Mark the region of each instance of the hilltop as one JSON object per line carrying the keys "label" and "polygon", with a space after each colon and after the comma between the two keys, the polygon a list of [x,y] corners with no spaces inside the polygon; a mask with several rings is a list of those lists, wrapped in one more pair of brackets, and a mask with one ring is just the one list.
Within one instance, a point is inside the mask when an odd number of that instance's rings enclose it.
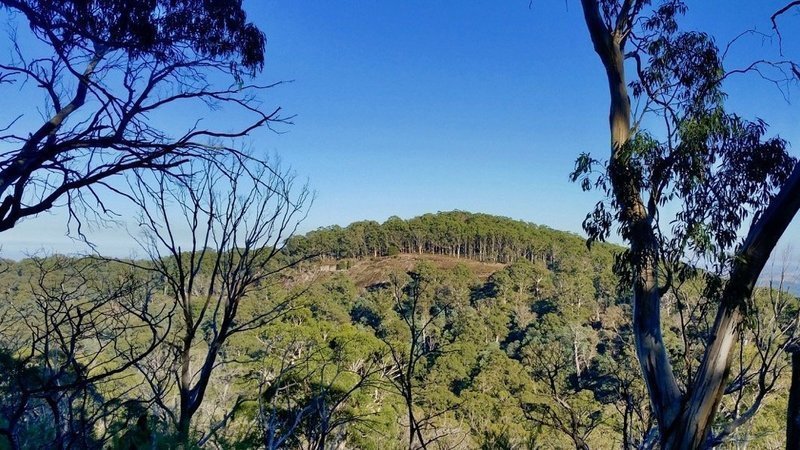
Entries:
{"label": "hilltop", "polygon": [[[532,262],[541,261],[552,267],[556,267],[565,255],[589,256],[585,238],[572,233],[556,230],[545,226],[498,216],[460,211],[451,211],[426,214],[406,220],[393,216],[382,223],[368,220],[355,222],[345,227],[336,225],[320,228],[303,235],[294,236],[287,242],[286,251],[289,255],[317,255],[323,260],[361,259],[404,254],[449,256],[457,259],[506,264],[522,259]],[[606,243],[596,243],[591,253],[608,257],[624,248]]]}

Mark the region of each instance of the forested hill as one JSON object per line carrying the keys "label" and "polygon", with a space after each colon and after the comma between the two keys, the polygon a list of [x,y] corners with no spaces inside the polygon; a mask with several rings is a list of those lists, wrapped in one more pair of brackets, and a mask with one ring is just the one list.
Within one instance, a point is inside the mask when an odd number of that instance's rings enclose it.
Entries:
{"label": "forested hill", "polygon": [[[363,221],[355,222],[346,227],[330,226],[291,238],[286,249],[290,254],[297,255],[317,254],[324,258],[342,259],[387,256],[404,253],[444,255],[472,259],[484,262],[511,263],[517,260],[542,261],[551,266],[557,265],[564,255],[588,255],[584,238],[574,234],[552,229],[548,227],[497,216],[459,211],[426,214],[406,220],[393,215],[382,224],[375,221]],[[607,244],[598,244],[594,252],[609,257],[621,248]]]}
{"label": "forested hill", "polygon": [[[310,259],[275,273],[285,259],[243,267],[244,253],[203,251],[152,260],[126,261],[58,256],[4,262],[0,269],[0,385],[0,449],[11,448],[8,435],[19,441],[17,448],[49,449],[58,439],[87,443],[62,448],[179,448],[201,448],[218,448],[406,450],[410,448],[493,449],[645,449],[657,432],[636,354],[631,325],[631,301],[611,270],[617,246],[598,245],[589,250],[580,236],[505,218],[460,212],[450,212],[327,228],[293,238],[287,245],[293,260]],[[725,438],[734,443],[714,447],[728,450],[745,441],[752,448],[783,449],[790,361],[784,347],[794,340],[800,300],[776,290],[758,288],[750,306],[760,325],[742,327],[741,347],[731,365],[733,381],[722,398],[717,430],[732,430]],[[677,370],[696,374],[713,321],[715,298],[706,298],[702,276],[677,285],[660,310],[669,354]],[[185,369],[194,380],[207,373],[207,388],[185,435],[180,434],[181,395],[192,394],[180,372]],[[241,281],[260,272],[271,274],[248,286]],[[408,444],[411,436],[426,445]],[[218,342],[227,325],[224,344]]]}

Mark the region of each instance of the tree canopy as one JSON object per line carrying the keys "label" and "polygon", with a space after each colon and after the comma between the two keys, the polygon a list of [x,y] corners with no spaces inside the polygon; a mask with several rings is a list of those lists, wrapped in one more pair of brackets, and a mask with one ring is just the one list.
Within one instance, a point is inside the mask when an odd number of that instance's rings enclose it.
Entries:
{"label": "tree canopy", "polygon": [[[236,139],[280,119],[277,108],[262,110],[255,95],[268,87],[245,83],[243,76],[257,73],[264,65],[265,35],[248,21],[239,0],[212,1],[41,1],[5,0],[1,4],[7,17],[21,18],[22,25],[4,41],[12,51],[0,64],[2,89],[20,89],[32,99],[7,123],[0,125],[5,132],[0,140],[8,148],[0,159],[0,230],[12,229],[19,220],[46,211],[58,203],[67,205],[72,220],[79,224],[88,215],[108,216],[108,195],[115,193],[115,177],[133,170],[169,171],[189,160],[235,155],[247,159]],[[179,105],[192,108],[198,115],[182,130],[162,130],[155,116]],[[245,114],[243,121],[232,129],[218,130],[200,127],[205,115],[223,108]]]}

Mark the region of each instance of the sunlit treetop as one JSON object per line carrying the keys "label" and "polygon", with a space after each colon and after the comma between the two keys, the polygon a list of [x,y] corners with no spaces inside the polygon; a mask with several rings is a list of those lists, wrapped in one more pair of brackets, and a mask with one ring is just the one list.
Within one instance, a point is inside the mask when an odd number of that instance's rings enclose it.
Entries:
{"label": "sunlit treetop", "polygon": [[262,69],[264,61],[265,36],[257,27],[248,21],[240,0],[0,0],[6,8],[23,14],[37,36],[53,44],[61,52],[66,52],[75,47],[90,48],[99,52],[117,50],[126,51],[131,58],[150,55],[162,60],[178,59],[187,51],[203,57],[228,60],[234,68],[241,67],[253,73]]}

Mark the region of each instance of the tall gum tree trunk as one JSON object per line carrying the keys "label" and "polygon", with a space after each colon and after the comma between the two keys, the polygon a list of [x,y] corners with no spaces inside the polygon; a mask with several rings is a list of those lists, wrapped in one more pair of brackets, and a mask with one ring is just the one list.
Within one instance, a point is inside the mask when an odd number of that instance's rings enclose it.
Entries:
{"label": "tall gum tree trunk", "polygon": [[660,296],[657,283],[658,259],[658,248],[649,217],[634,177],[628,176],[624,155],[631,131],[631,107],[625,79],[623,38],[605,26],[600,16],[597,0],[582,0],[584,15],[594,47],[606,70],[610,95],[609,123],[611,132],[611,159],[609,168],[615,196],[622,209],[622,216],[629,226],[629,240],[636,271],[633,289],[633,323],[637,355],[643,373],[655,414],[663,434],[667,428],[663,425],[673,423],[680,407],[681,394],[674,376],[662,336],[660,314]]}
{"label": "tall gum tree trunk", "polygon": [[685,399],[681,416],[676,422],[675,431],[666,442],[662,436],[663,448],[699,449],[707,437],[723,395],[731,364],[731,350],[738,339],[739,326],[744,316],[743,309],[753,292],[756,283],[774,248],[800,208],[800,163],[796,163],[790,176],[757,220],[751,227],[745,240],[735,256],[729,279],[722,294],[721,303],[701,365],[690,387],[690,395]]}
{"label": "tall gum tree trunk", "polygon": [[701,448],[709,433],[720,402],[723,396],[730,369],[732,347],[738,340],[738,327],[742,318],[739,308],[733,307],[722,307],[718,312],[712,334],[716,336],[707,348],[702,365],[692,385],[691,395],[683,400],[683,407],[680,415],[667,432],[662,433],[662,443],[664,449],[690,449]]}

